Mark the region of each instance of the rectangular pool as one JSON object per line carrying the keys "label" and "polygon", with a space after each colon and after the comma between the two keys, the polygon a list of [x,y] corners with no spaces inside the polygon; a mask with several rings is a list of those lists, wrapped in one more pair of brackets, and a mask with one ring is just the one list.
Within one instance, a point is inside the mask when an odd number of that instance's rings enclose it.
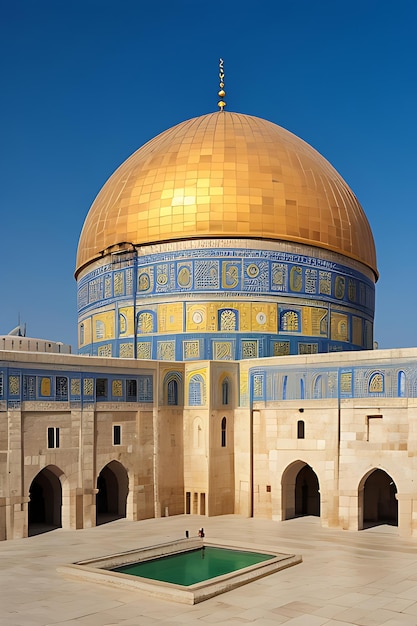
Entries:
{"label": "rectangular pool", "polygon": [[189,604],[195,604],[245,584],[302,562],[301,556],[280,553],[260,546],[241,545],[210,542],[199,538],[177,540],[171,542],[130,551],[77,562],[59,567],[58,571],[68,577],[91,582],[103,583],[125,589],[141,591],[158,598]]}
{"label": "rectangular pool", "polygon": [[188,586],[249,567],[268,560],[274,559],[276,555],[234,550],[209,546],[203,546],[197,549],[155,559],[130,564],[115,568],[112,571],[180,585]]}

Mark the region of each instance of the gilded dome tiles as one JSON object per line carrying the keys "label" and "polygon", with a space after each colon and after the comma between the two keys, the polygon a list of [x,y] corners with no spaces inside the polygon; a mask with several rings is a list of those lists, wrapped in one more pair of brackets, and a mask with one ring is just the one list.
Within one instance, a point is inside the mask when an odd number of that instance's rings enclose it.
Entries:
{"label": "gilded dome tiles", "polygon": [[137,246],[193,238],[238,237],[288,241],[311,245],[339,253],[363,263],[377,274],[375,248],[371,230],[366,217],[354,194],[333,167],[308,144],[282,128],[265,120],[237,113],[217,112],[186,121],[164,132],[146,144],[125,161],[106,183],[94,202],[86,219],[80,239],[77,258],[77,272],[115,246],[130,244]]}

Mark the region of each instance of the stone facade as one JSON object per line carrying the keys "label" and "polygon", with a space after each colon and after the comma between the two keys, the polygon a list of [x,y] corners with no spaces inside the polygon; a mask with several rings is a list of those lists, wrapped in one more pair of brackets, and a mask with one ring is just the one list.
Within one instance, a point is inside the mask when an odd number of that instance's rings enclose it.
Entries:
{"label": "stone facade", "polygon": [[82,529],[121,515],[133,520],[185,513],[211,515],[234,514],[280,520],[300,515],[319,515],[323,526],[357,530],[374,523],[398,523],[400,534],[417,536],[417,491],[414,483],[417,470],[417,349],[284,357],[233,362],[156,362],[36,353],[0,351],[0,538],[7,539],[28,536],[38,524]]}

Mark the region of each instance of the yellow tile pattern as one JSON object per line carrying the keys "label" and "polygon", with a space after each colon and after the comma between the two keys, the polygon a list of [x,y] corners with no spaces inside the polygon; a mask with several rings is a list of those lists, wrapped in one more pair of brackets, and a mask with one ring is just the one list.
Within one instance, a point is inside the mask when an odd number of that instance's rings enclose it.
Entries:
{"label": "yellow tile pattern", "polygon": [[77,271],[101,255],[101,251],[120,243],[144,244],[200,237],[252,237],[305,243],[341,253],[364,263],[376,272],[376,258],[373,237],[367,218],[352,191],[332,166],[308,144],[283,128],[260,118],[229,112],[217,112],[186,121],[160,134],[137,151],[120,166],[100,191],[87,216],[80,238],[77,259]]}

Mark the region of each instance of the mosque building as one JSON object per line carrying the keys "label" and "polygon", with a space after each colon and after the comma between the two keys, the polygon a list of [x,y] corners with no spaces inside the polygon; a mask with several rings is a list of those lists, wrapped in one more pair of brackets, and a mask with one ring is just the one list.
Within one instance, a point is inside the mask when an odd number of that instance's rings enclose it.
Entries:
{"label": "mosque building", "polygon": [[0,337],[0,539],[27,537],[39,527],[88,528],[120,516],[135,520],[179,514],[221,515],[232,514],[282,520],[301,515],[318,515],[323,526],[355,530],[377,523],[395,524],[403,535],[417,536],[417,349],[373,350],[375,287],[378,275],[374,241],[367,217],[351,189],[331,165],[309,145],[283,128],[257,117],[225,111],[223,73],[221,63],[219,111],[185,121],[155,137],[126,160],[106,182],[88,212],[79,241],[76,263],[79,355],[62,344],[22,338],[20,333]]}
{"label": "mosque building", "polygon": [[222,111],[191,119],[162,133],[137,151],[107,181],[89,211],[79,241],[76,275],[78,286],[79,344],[80,354],[163,360],[236,360],[261,357],[373,348],[374,289],[377,276],[375,247],[368,221],[354,194],[327,161],[305,142],[274,124],[255,117]]}

